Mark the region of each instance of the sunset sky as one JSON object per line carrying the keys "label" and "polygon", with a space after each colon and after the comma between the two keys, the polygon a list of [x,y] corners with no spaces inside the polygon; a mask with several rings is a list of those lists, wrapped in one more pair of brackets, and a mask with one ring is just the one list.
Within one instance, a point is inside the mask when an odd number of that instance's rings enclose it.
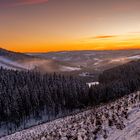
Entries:
{"label": "sunset sky", "polygon": [[123,49],[131,49],[140,48],[140,0],[0,0],[0,47],[11,50],[23,52],[45,52],[50,51],[73,50],[90,50]]}

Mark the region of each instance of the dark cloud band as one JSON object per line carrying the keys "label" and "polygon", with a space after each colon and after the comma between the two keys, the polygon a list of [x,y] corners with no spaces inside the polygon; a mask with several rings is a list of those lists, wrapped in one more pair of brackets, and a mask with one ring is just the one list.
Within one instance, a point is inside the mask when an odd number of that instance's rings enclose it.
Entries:
{"label": "dark cloud band", "polygon": [[48,0],[11,0],[13,1],[9,0],[1,0],[0,2],[0,6],[5,7],[11,7],[15,6],[28,5],[36,4],[48,2]]}

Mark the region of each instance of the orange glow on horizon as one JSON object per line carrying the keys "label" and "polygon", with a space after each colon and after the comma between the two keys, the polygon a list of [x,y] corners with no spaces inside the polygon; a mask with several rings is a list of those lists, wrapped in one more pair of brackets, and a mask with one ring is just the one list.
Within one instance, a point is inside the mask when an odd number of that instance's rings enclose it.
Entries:
{"label": "orange glow on horizon", "polygon": [[18,52],[46,52],[63,51],[82,50],[116,50],[135,49],[140,49],[140,35],[138,34],[126,34],[124,35],[102,35],[93,37],[85,38],[74,40],[66,40],[65,42],[63,41],[53,41],[56,43],[50,42],[44,42],[43,44],[43,41],[37,42],[30,42],[20,43],[23,44],[19,46],[20,42],[16,43],[14,41],[12,45],[11,42],[6,46],[0,46],[3,48]]}
{"label": "orange glow on horizon", "polygon": [[10,0],[0,0],[0,47],[4,48],[8,50],[16,51],[21,52],[44,52],[69,50],[102,50],[135,49],[139,49],[140,47],[140,1],[138,0],[73,0],[21,0],[20,2],[17,0],[8,1]]}

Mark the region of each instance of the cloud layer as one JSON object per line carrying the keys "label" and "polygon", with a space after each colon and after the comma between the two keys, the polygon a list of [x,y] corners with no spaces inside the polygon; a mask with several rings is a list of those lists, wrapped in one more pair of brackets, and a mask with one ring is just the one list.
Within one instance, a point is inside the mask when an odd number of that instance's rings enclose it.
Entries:
{"label": "cloud layer", "polygon": [[95,39],[103,39],[116,37],[116,35],[105,35],[101,36],[96,36]]}
{"label": "cloud layer", "polygon": [[11,7],[25,5],[29,5],[43,3],[48,2],[48,0],[0,0],[0,6],[3,7]]}

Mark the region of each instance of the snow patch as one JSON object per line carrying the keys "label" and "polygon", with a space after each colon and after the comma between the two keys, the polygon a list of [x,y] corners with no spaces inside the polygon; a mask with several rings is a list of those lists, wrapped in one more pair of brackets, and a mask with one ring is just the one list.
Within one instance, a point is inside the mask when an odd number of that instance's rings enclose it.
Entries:
{"label": "snow patch", "polygon": [[25,69],[23,68],[25,67],[20,64],[16,62],[1,56],[0,57],[0,66],[1,66],[8,69],[16,69],[16,67],[18,68]]}
{"label": "snow patch", "polygon": [[61,71],[77,71],[81,70],[81,68],[75,67],[63,66],[61,67]]}
{"label": "snow patch", "polygon": [[110,61],[111,63],[118,62],[122,62],[126,60],[126,58],[116,58],[118,59],[113,59]]}
{"label": "snow patch", "polygon": [[92,83],[88,83],[86,84],[90,87],[94,85],[99,85],[99,82],[90,82]]}
{"label": "snow patch", "polygon": [[127,58],[131,59],[140,59],[140,55],[138,55],[129,57]]}

